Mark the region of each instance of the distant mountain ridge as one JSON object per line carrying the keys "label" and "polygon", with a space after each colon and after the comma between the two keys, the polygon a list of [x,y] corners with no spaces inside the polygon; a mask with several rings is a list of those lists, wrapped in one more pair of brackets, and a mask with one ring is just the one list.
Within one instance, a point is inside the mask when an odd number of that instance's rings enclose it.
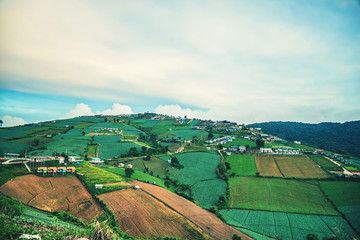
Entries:
{"label": "distant mountain ridge", "polygon": [[290,141],[294,141],[297,140],[309,145],[338,153],[345,152],[356,157],[360,157],[360,150],[359,146],[360,142],[360,121],[354,121],[342,123],[335,123],[327,122],[316,124],[312,124],[296,122],[285,122],[278,121],[274,122],[256,123],[247,126],[261,128],[267,132]]}

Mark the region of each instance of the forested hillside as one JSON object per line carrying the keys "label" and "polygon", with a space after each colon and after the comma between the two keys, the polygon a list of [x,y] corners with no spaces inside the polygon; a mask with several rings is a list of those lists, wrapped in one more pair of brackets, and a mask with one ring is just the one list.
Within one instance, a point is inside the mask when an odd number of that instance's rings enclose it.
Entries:
{"label": "forested hillside", "polygon": [[359,146],[360,140],[360,121],[351,121],[353,122],[337,123],[330,123],[310,124],[294,122],[271,122],[251,124],[250,127],[258,127],[272,134],[290,141],[299,140],[306,144],[340,153],[344,151],[349,154],[355,156],[360,157],[360,150]]}

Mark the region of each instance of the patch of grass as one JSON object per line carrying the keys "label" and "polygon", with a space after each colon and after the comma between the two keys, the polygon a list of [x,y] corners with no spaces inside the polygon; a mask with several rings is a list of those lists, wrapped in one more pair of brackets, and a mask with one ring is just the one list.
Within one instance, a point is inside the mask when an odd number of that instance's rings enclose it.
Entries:
{"label": "patch of grass", "polygon": [[239,176],[255,176],[257,171],[255,163],[254,156],[248,155],[232,155],[226,157],[225,162],[229,162],[231,169],[227,170],[231,175],[232,173]]}
{"label": "patch of grass", "polygon": [[238,146],[244,146],[248,145],[253,148],[254,147],[256,147],[256,143],[253,141],[247,139],[242,138],[238,138],[234,139],[232,142],[228,142],[222,146],[227,148],[233,145]]}
{"label": "patch of grass", "polygon": [[8,165],[4,165],[0,164],[0,186],[2,185],[9,180],[15,178],[15,177],[24,175],[29,174],[29,173],[24,164]]}
{"label": "patch of grass", "polygon": [[[127,179],[128,181],[132,179],[134,179],[150,183],[156,182],[156,185],[166,188],[164,182],[165,182],[164,180],[150,175],[142,172],[140,171],[134,170],[134,173],[132,174],[130,179]],[[125,168],[103,168],[107,171],[111,172],[121,176],[125,179]]]}
{"label": "patch of grass", "polygon": [[309,182],[285,179],[262,178],[250,177],[237,177],[229,179],[229,186],[231,195],[228,202],[228,206],[231,208],[239,208],[261,210],[277,211],[299,213],[325,214],[332,215],[340,215],[326,198],[315,181],[307,181]]}

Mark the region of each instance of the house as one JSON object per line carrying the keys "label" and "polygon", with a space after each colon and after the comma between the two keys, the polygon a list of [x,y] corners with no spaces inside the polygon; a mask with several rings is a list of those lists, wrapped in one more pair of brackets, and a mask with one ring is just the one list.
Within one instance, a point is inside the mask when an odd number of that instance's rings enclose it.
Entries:
{"label": "house", "polygon": [[75,167],[67,167],[67,172],[70,173],[75,173],[76,169]]}
{"label": "house", "polygon": [[140,189],[140,186],[137,185],[133,187],[135,190]]}
{"label": "house", "polygon": [[65,157],[58,157],[59,164],[64,164],[65,162]]}
{"label": "house", "polygon": [[90,162],[92,164],[98,164],[99,165],[104,164],[104,161],[99,158],[92,158]]}
{"label": "house", "polygon": [[260,148],[260,152],[263,153],[273,153],[273,152],[272,148]]}
{"label": "house", "polygon": [[301,143],[301,141],[294,141],[294,143],[300,145]]}
{"label": "house", "polygon": [[48,170],[49,173],[55,175],[53,174],[57,173],[57,167],[49,167]]}
{"label": "house", "polygon": [[69,163],[72,164],[82,164],[83,160],[82,160],[78,157],[73,156],[69,156],[68,159]]}
{"label": "house", "polygon": [[246,147],[244,146],[239,146],[238,149],[239,152],[245,152],[246,151]]}
{"label": "house", "polygon": [[239,146],[231,146],[227,149],[232,152],[237,152],[239,148]]}
{"label": "house", "polygon": [[133,168],[133,165],[132,164],[128,164],[127,163],[126,168]]}
{"label": "house", "polygon": [[95,189],[102,189],[103,188],[103,184],[95,184]]}
{"label": "house", "polygon": [[66,171],[66,167],[58,167],[57,171],[58,173],[63,175],[66,174],[67,170]]}
{"label": "house", "polygon": [[124,168],[124,163],[119,163],[118,166],[120,168]]}

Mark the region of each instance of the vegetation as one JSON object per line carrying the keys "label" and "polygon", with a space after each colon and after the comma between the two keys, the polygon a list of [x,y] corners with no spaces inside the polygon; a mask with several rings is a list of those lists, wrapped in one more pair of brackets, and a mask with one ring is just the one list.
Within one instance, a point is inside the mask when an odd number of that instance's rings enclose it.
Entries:
{"label": "vegetation", "polygon": [[286,179],[258,178],[252,177],[237,177],[229,179],[230,197],[228,203],[228,207],[233,208],[251,209],[299,213],[325,214],[334,215],[340,215],[326,198],[315,181],[310,181],[306,182]]}
{"label": "vegetation", "polygon": [[305,144],[339,153],[347,153],[360,158],[360,148],[357,146],[360,141],[360,121],[351,121],[353,122],[337,123],[331,123],[309,124],[293,122],[273,122],[253,124],[248,126],[259,127],[268,132],[282,138],[292,141],[299,140]]}
{"label": "vegetation", "polygon": [[316,234],[321,240],[325,237],[337,236],[340,239],[351,239],[357,236],[356,234],[345,220],[339,216],[311,215],[298,214],[278,212],[259,211],[234,209],[225,209],[220,211],[226,222],[231,225],[239,228],[239,230],[248,229],[257,233],[271,238],[303,240],[310,234]]}
{"label": "vegetation", "polygon": [[255,163],[254,156],[248,155],[230,155],[232,156],[227,156],[226,159],[225,164],[229,164],[230,169],[227,171],[230,173],[230,177],[231,175],[238,176],[255,176],[257,171]]}

